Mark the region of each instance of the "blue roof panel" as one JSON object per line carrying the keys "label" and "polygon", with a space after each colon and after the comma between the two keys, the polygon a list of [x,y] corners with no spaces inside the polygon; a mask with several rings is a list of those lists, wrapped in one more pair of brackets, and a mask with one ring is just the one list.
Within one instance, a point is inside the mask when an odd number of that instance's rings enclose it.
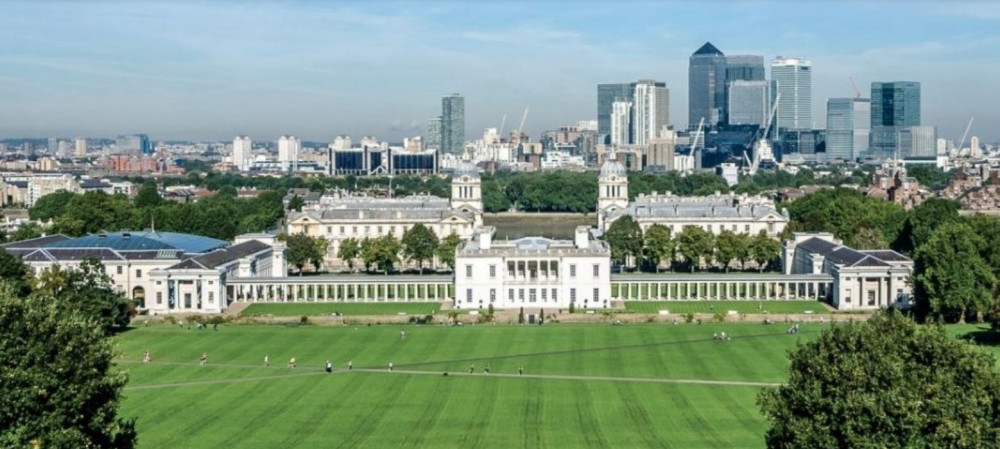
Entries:
{"label": "blue roof panel", "polygon": [[180,250],[186,253],[204,253],[228,246],[228,242],[196,235],[167,232],[142,231],[138,232],[123,232],[95,234],[45,245],[44,248],[109,248],[120,251]]}

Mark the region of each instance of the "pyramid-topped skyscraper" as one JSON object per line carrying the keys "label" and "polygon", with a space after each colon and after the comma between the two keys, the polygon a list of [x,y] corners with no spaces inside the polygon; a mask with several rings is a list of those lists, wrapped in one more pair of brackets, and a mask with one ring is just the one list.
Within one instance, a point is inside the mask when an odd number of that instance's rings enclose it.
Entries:
{"label": "pyramid-topped skyscraper", "polygon": [[706,127],[714,127],[721,122],[725,115],[726,99],[725,95],[726,77],[726,59],[724,54],[709,41],[692,54],[689,61],[689,128],[696,129],[700,120],[704,117]]}

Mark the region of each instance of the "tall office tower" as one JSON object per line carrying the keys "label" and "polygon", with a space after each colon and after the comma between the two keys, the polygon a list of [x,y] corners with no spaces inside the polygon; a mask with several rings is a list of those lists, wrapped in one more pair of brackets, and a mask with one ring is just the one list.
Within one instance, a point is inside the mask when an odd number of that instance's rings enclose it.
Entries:
{"label": "tall office tower", "polygon": [[232,157],[232,163],[240,171],[248,171],[250,168],[252,157],[252,140],[247,136],[242,135],[234,138],[233,142]]}
{"label": "tall office tower", "polygon": [[726,58],[726,80],[725,84],[726,116],[721,120],[725,123],[732,124],[728,116],[732,113],[729,109],[730,103],[730,90],[732,82],[741,81],[762,81],[766,79],[766,74],[764,64],[764,57],[759,55],[728,55]]}
{"label": "tall office tower", "polygon": [[715,127],[725,116],[726,59],[722,52],[707,41],[703,46],[694,53],[689,60],[689,129],[697,129],[700,120],[704,118],[707,127]]}
{"label": "tall office tower", "polygon": [[52,155],[56,155],[58,150],[58,140],[59,139],[51,137],[47,139],[47,149],[49,154]]}
{"label": "tall office tower", "polygon": [[639,80],[635,85],[632,104],[633,108],[631,117],[632,121],[631,144],[644,145],[650,140],[657,137],[662,128],[669,125],[669,90],[664,87],[656,87],[660,83],[650,80]]}
{"label": "tall office tower", "polygon": [[868,151],[871,119],[871,100],[864,98],[830,98],[827,102],[826,152],[829,159],[854,160],[865,155]]}
{"label": "tall office tower", "polygon": [[448,154],[460,155],[464,152],[465,134],[464,120],[465,116],[464,107],[464,99],[461,95],[456,93],[442,98],[441,133],[441,153]]}
{"label": "tall office tower", "polygon": [[743,80],[729,81],[728,90],[728,102],[727,106],[728,116],[727,125],[752,125],[765,126],[771,103],[770,82],[761,80],[751,81]]}
{"label": "tall office tower", "polygon": [[771,67],[771,76],[776,85],[778,100],[775,128],[790,130],[809,130],[813,128],[811,107],[812,103],[811,80],[811,62],[805,59],[776,57],[773,61]]}
{"label": "tall office tower", "polygon": [[630,143],[630,128],[632,108],[632,103],[627,101],[615,101],[612,106],[612,111],[610,121],[610,144],[615,145],[626,145]]}
{"label": "tall office tower", "polygon": [[937,153],[936,148],[937,135],[935,126],[912,126],[900,130],[898,134],[899,144],[899,153],[900,157],[913,157],[928,158],[935,157]]}
{"label": "tall office tower", "polygon": [[871,87],[871,142],[870,149],[873,157],[886,158],[894,157],[899,148],[899,133],[908,127],[921,126],[921,99],[919,82],[898,81],[894,82],[872,82]]}
{"label": "tall office tower", "polygon": [[432,149],[441,152],[442,124],[442,118],[439,116],[428,119],[427,124],[427,133],[425,141],[425,147],[428,149]]}
{"label": "tall office tower", "polygon": [[980,158],[982,155],[979,137],[975,136],[972,136],[970,140],[970,151],[969,155],[973,158]]}
{"label": "tall office tower", "polygon": [[79,158],[85,158],[87,153],[87,143],[85,138],[81,137],[76,137],[75,142],[74,157]]}
{"label": "tall office tower", "polygon": [[297,171],[301,145],[301,141],[298,137],[292,136],[280,136],[278,143],[278,161],[281,162],[282,170],[287,171]]}
{"label": "tall office tower", "polygon": [[634,83],[618,83],[616,84],[598,84],[597,89],[597,106],[598,134],[605,136],[611,134],[611,116],[614,102],[619,101],[631,102],[634,91]]}

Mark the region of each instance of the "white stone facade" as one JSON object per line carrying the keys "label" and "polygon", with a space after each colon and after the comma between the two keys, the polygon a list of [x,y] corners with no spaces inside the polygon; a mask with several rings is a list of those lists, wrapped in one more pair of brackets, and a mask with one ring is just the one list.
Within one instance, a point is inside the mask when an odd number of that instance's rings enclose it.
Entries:
{"label": "white stone facade", "polygon": [[461,309],[486,309],[491,303],[495,309],[519,308],[568,309],[572,303],[577,308],[602,308],[610,299],[610,250],[605,242],[591,239],[587,227],[577,227],[574,242],[535,237],[504,241],[493,241],[494,227],[478,228],[473,238],[459,246],[456,256],[455,291],[455,307]]}

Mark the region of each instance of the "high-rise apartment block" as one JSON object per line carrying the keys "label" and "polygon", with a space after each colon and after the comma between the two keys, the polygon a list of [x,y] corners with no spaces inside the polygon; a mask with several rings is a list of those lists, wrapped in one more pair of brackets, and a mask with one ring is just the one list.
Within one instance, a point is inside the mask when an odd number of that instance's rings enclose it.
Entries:
{"label": "high-rise apartment block", "polygon": [[614,84],[599,84],[597,87],[597,104],[598,134],[604,136],[611,134],[611,117],[613,109],[613,105],[616,101],[631,102],[634,91],[635,83],[618,83]]}
{"label": "high-rise apartment block", "polygon": [[710,43],[706,43],[689,58],[689,129],[696,129],[700,121],[704,119],[707,126],[714,127],[722,121],[725,116],[726,90],[726,58],[723,53]]}
{"label": "high-rise apartment block", "polygon": [[776,57],[772,62],[771,69],[772,81],[776,82],[777,98],[776,129],[795,130],[809,130],[813,129],[811,106],[812,108],[811,63],[808,59]]}
{"label": "high-rise apartment block", "polygon": [[292,136],[283,136],[279,137],[278,146],[278,161],[281,163],[282,171],[298,171],[298,162],[300,157],[301,141],[298,137]]}
{"label": "high-rise apartment block", "polygon": [[87,142],[85,138],[81,137],[77,137],[75,140],[74,157],[77,158],[85,158],[87,153]]}
{"label": "high-rise apartment block", "polygon": [[613,145],[627,145],[630,141],[630,128],[632,108],[632,103],[628,101],[615,101],[612,105],[612,110],[610,127],[610,143]]}
{"label": "high-rise apartment block", "polygon": [[465,141],[465,122],[464,99],[461,95],[456,93],[442,98],[441,133],[441,152],[445,154],[459,155],[463,153]]}
{"label": "high-rise apartment block", "polygon": [[427,124],[427,133],[425,141],[425,148],[440,151],[441,149],[442,127],[441,129],[442,120],[440,116],[428,119]]}
{"label": "high-rise apartment block", "polygon": [[645,145],[652,139],[656,138],[661,130],[669,125],[669,91],[664,84],[649,80],[639,80],[635,86],[632,104],[632,144]]}
{"label": "high-rise apartment block", "polygon": [[[873,157],[886,158],[893,157],[898,152],[902,153],[900,146],[900,133],[907,128],[921,125],[921,95],[919,82],[898,81],[894,82],[872,82],[871,89],[872,112],[871,117],[871,142],[870,149]],[[925,130],[917,134],[926,134]]]}
{"label": "high-rise apartment block", "polygon": [[242,135],[234,138],[231,159],[231,163],[240,171],[247,171],[250,169],[252,158],[251,147],[252,149],[252,141],[248,136]]}
{"label": "high-rise apartment block", "polygon": [[866,98],[829,98],[827,104],[826,154],[829,159],[853,160],[865,156],[868,151],[871,119],[871,100]]}

